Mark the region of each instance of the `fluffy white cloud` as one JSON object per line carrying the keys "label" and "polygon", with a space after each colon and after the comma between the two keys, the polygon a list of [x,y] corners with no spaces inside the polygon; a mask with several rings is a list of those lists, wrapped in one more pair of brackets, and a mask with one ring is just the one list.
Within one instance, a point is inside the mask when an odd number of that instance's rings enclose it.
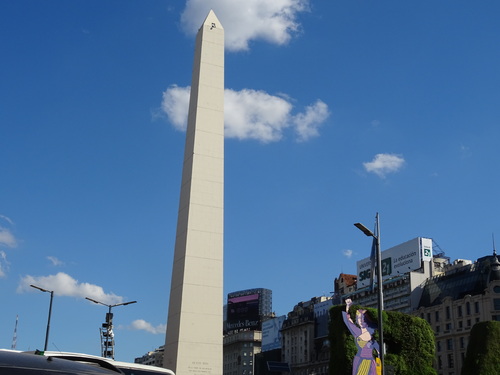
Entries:
{"label": "fluffy white cloud", "polygon": [[[283,136],[286,129],[291,128],[295,131],[297,141],[305,141],[320,134],[318,129],[329,116],[328,106],[320,100],[306,108],[304,113],[292,114],[293,105],[288,97],[271,95],[263,91],[244,89],[240,91],[226,89],[224,95],[225,105],[224,103],[225,136],[229,138],[248,139],[254,139],[263,142],[270,142],[279,141]],[[162,110],[176,129],[185,130],[187,123],[187,118],[190,88],[173,85],[163,93]]]}
{"label": "fluffy white cloud", "polygon": [[394,154],[377,154],[371,162],[366,162],[362,164],[367,172],[371,172],[376,174],[383,179],[387,174],[397,172],[404,166],[405,162],[404,158],[398,155]]}
{"label": "fluffy white cloud", "polygon": [[161,107],[162,111],[166,113],[172,125],[179,130],[186,130],[190,91],[190,87],[179,87],[176,85],[172,85],[164,92]]}
{"label": "fluffy white cloud", "polygon": [[150,323],[142,319],[137,319],[131,323],[130,328],[136,330],[143,330],[153,334],[164,334],[166,331],[166,326],[165,324],[161,324],[156,326],[154,326]]}
{"label": "fluffy white cloud", "polygon": [[292,107],[292,105],[284,99],[280,97],[270,95],[262,91],[251,90],[247,89],[237,91],[226,89],[224,98],[225,100],[225,111],[224,115],[225,123],[225,133],[228,138],[249,139],[256,139],[265,142],[276,141],[280,139],[285,128],[289,126],[289,118]]}
{"label": "fluffy white cloud", "polygon": [[295,116],[294,121],[299,141],[305,141],[310,138],[315,137],[319,135],[318,127],[328,118],[329,114],[328,106],[323,102],[321,100],[317,100],[317,102],[310,106],[306,107],[305,113],[301,113]]}
{"label": "fluffy white cloud", "polygon": [[225,44],[227,49],[232,51],[247,50],[250,40],[262,40],[279,45],[286,44],[294,34],[300,30],[300,25],[297,20],[298,13],[309,10],[309,0],[247,0],[243,1],[229,0],[187,0],[185,8],[181,16],[181,24],[185,32],[189,34],[195,34],[211,8],[213,9],[225,29]]}
{"label": "fluffy white cloud", "polygon": [[57,275],[39,276],[38,277],[29,275],[23,277],[20,282],[17,289],[18,293],[35,291],[36,290],[29,285],[35,285],[48,290],[53,290],[55,295],[83,298],[88,297],[107,304],[123,303],[123,297],[110,293],[105,293],[102,287],[88,283],[80,283],[69,275],[60,271]]}

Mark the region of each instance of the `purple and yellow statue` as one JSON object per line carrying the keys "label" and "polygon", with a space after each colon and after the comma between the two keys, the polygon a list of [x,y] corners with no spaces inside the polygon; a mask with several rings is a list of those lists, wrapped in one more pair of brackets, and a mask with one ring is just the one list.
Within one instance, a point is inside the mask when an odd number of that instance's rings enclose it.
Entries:
{"label": "purple and yellow statue", "polygon": [[358,350],[353,360],[353,375],[378,375],[380,372],[380,363],[374,358],[373,353],[374,348],[379,355],[379,344],[373,340],[373,333],[374,335],[376,325],[373,324],[368,315],[366,310],[360,309],[356,310],[356,323],[354,323],[350,316],[349,311],[352,301],[351,299],[346,299],[346,311],[342,313],[344,322],[354,338]]}

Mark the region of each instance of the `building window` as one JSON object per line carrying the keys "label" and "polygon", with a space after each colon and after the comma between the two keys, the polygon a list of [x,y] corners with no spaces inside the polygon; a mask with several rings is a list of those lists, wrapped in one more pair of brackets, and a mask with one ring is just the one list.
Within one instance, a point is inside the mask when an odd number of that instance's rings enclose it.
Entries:
{"label": "building window", "polygon": [[450,369],[454,368],[454,361],[453,354],[449,353],[447,357],[448,361],[448,368]]}
{"label": "building window", "polygon": [[431,322],[431,314],[429,313],[427,313],[427,320],[430,325]]}
{"label": "building window", "polygon": [[440,326],[438,326],[440,325],[436,326],[436,333],[439,334],[440,332]]}
{"label": "building window", "polygon": [[499,298],[495,298],[493,302],[494,302],[494,310],[500,310],[500,300]]}
{"label": "building window", "polygon": [[441,341],[437,341],[436,344],[436,348],[437,352],[440,352],[441,350]]}
{"label": "building window", "polygon": [[446,318],[448,321],[451,317],[450,311],[450,307],[448,306],[446,306]]}
{"label": "building window", "polygon": [[446,326],[446,331],[450,331],[451,329],[451,323],[447,323]]}
{"label": "building window", "polygon": [[442,360],[441,356],[438,356],[438,369],[441,370],[443,366],[442,365]]}
{"label": "building window", "polygon": [[460,348],[463,349],[465,348],[465,339],[464,337],[460,337]]}
{"label": "building window", "polygon": [[447,339],[447,349],[449,350],[453,350],[453,343],[452,339]]}
{"label": "building window", "polygon": [[463,321],[459,321],[458,324],[459,327],[457,328],[462,329],[463,327]]}
{"label": "building window", "polygon": [[466,305],[466,314],[469,315],[470,315],[470,302],[467,302]]}
{"label": "building window", "polygon": [[479,310],[479,302],[476,301],[474,304],[475,312],[477,315],[480,311]]}
{"label": "building window", "polygon": [[457,311],[458,317],[462,317],[462,306],[457,306]]}
{"label": "building window", "polygon": [[439,311],[435,311],[435,321],[438,322],[439,322]]}
{"label": "building window", "polygon": [[471,320],[469,319],[467,319],[467,327],[470,327],[471,325]]}

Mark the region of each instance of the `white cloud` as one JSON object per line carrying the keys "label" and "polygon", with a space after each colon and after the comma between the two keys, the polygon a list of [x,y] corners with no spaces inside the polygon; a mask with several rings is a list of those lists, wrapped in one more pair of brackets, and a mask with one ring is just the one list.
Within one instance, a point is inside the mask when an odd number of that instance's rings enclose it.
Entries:
{"label": "white cloud", "polygon": [[294,121],[299,141],[306,141],[313,137],[319,136],[318,127],[328,118],[329,114],[328,106],[323,102],[321,100],[317,100],[317,102],[310,106],[306,107],[305,113],[301,113],[295,116]]}
{"label": "white cloud", "polygon": [[[246,139],[254,139],[265,143],[278,141],[283,138],[285,130],[291,127],[295,132],[298,141],[304,141],[319,135],[318,127],[329,117],[328,106],[320,100],[306,108],[304,113],[292,114],[293,106],[290,99],[284,95],[277,96],[261,91],[246,89],[239,91],[225,89],[224,103],[225,136],[229,138]],[[185,130],[187,125],[187,118],[190,88],[172,85],[163,93],[162,110],[176,129]]]}
{"label": "white cloud", "polygon": [[371,172],[376,174],[383,179],[387,174],[397,172],[404,166],[405,162],[404,158],[398,155],[394,154],[377,154],[371,162],[366,162],[362,164],[367,172]]}
{"label": "white cloud", "polygon": [[134,330],[143,330],[153,334],[164,334],[166,331],[166,325],[164,324],[157,325],[156,327],[142,319],[139,319],[132,322],[130,328]]}
{"label": "white cloud", "polygon": [[[14,235],[10,229],[4,226],[0,225],[0,247],[14,248],[18,246],[18,242]],[[4,250],[0,250],[0,278],[6,277],[6,272],[9,267],[9,263],[7,260],[7,254]],[[14,224],[12,220],[6,216],[0,214],[0,221],[3,224],[7,224],[7,226],[13,226]]]}
{"label": "white cloud", "polygon": [[164,113],[166,113],[172,125],[179,130],[186,130],[190,91],[190,87],[179,87],[176,85],[171,85],[163,94],[163,96],[161,108]]}
{"label": "white cloud", "polygon": [[298,14],[309,10],[309,0],[247,0],[243,1],[229,0],[187,0],[185,8],[181,16],[181,26],[187,34],[195,34],[210,10],[213,9],[225,29],[225,45],[227,49],[232,51],[249,50],[249,41],[260,40],[279,45],[285,44],[291,39],[293,35],[300,31],[300,25],[297,20]]}
{"label": "white cloud", "polygon": [[59,266],[64,265],[64,262],[60,261],[57,257],[51,256],[47,256],[47,259],[51,262],[53,266]]}
{"label": "white cloud", "polygon": [[1,227],[0,228],[0,246],[5,246],[13,248],[17,246],[17,242],[14,236],[9,229]]}
{"label": "white cloud", "polygon": [[2,278],[6,276],[5,270],[8,266],[8,263],[6,258],[6,254],[5,252],[0,250],[0,278]]}
{"label": "white cloud", "polygon": [[225,111],[224,115],[225,123],[225,133],[228,138],[249,139],[256,139],[265,142],[277,141],[282,138],[283,130],[290,125],[289,118],[292,106],[289,102],[282,98],[277,96],[273,96],[261,91],[246,89],[239,91],[225,89]]}
{"label": "white cloud", "polygon": [[[4,226],[0,225],[0,246],[4,246],[12,248],[15,248],[17,245],[17,241],[15,237],[12,233],[11,230]],[[0,215],[0,221],[6,222],[8,225],[6,226],[12,226],[14,225],[12,220],[6,216],[2,215]]]}
{"label": "white cloud", "polygon": [[9,218],[3,215],[0,215],[0,219],[4,220],[5,221],[11,225],[14,225],[13,221]]}
{"label": "white cloud", "polygon": [[123,303],[123,297],[110,293],[109,294],[105,293],[102,287],[93,284],[85,283],[80,283],[69,275],[60,271],[57,275],[39,276],[38,277],[29,275],[23,277],[20,282],[17,289],[18,293],[35,291],[36,290],[29,285],[35,285],[45,289],[54,291],[54,294],[61,296],[77,297],[82,298],[88,297],[107,304]]}
{"label": "white cloud", "polygon": [[348,249],[344,249],[346,250],[343,250],[343,255],[348,258],[351,258],[353,254],[353,250]]}

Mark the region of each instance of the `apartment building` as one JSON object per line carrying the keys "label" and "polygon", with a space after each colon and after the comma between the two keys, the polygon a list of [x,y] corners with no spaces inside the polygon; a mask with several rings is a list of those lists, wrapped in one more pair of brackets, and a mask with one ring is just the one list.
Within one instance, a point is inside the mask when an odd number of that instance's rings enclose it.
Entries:
{"label": "apartment building", "polygon": [[328,340],[327,324],[328,320],[328,310],[332,305],[332,301],[331,297],[315,297],[308,301],[298,303],[288,315],[281,328],[282,344],[281,350],[283,363],[287,363],[294,375],[305,375],[309,374],[326,375],[328,374],[330,351]]}
{"label": "apartment building", "polygon": [[471,328],[475,323],[493,320],[500,321],[500,262],[495,250],[493,255],[480,258],[475,262],[461,260],[457,261],[446,270],[441,275],[429,278],[424,284],[421,299],[418,307],[414,314],[428,321],[434,331],[436,339],[436,355],[434,366],[439,375],[459,375],[465,358]]}

